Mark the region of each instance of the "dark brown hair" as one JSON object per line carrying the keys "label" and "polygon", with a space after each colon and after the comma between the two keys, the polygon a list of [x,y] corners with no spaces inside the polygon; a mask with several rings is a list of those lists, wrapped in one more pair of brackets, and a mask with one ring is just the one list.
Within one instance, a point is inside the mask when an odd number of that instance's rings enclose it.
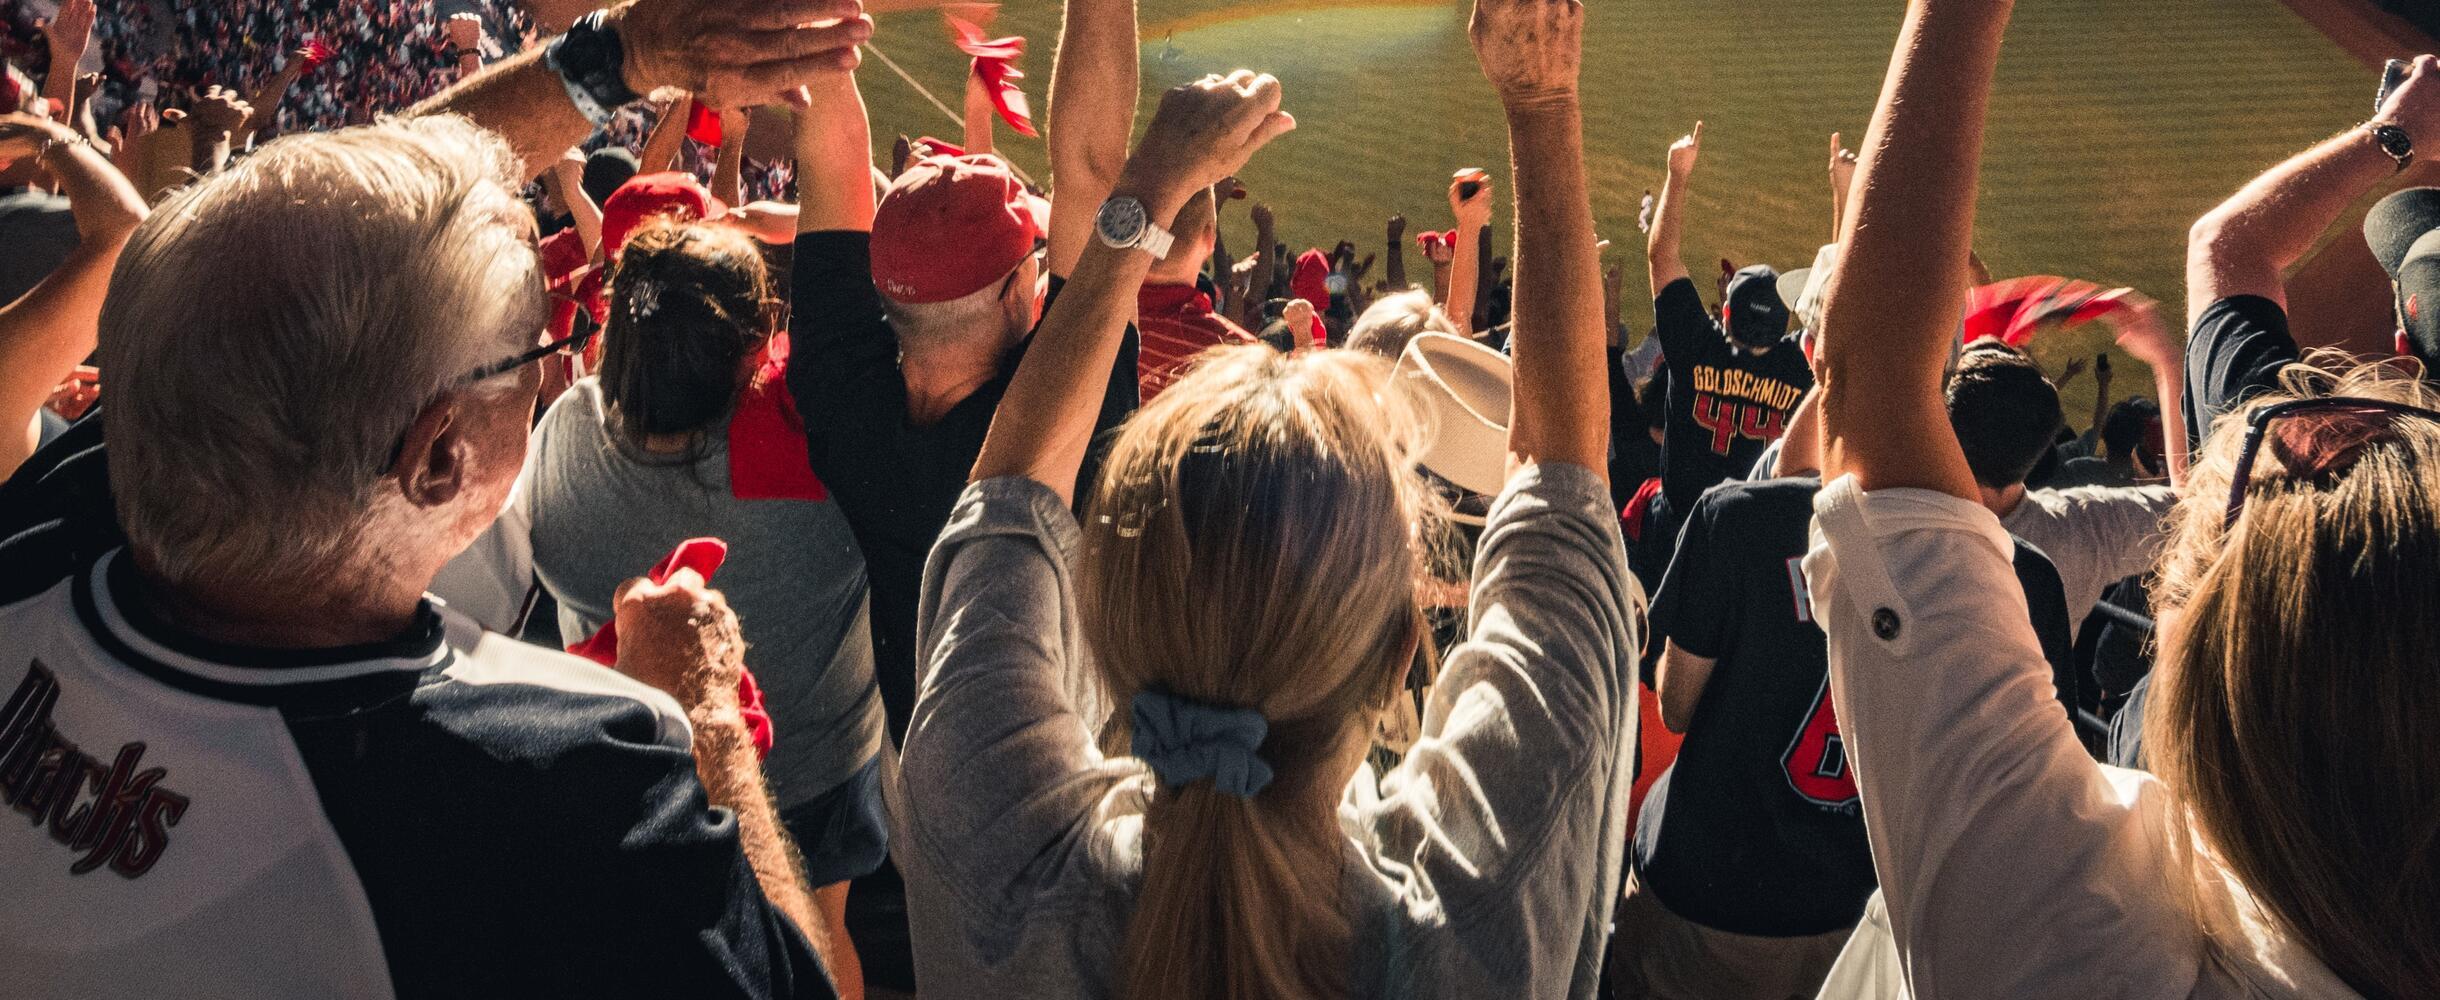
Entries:
{"label": "dark brown hair", "polygon": [[609,310],[599,380],[613,429],[628,445],[640,448],[647,436],[702,433],[716,426],[732,412],[747,362],[765,338],[763,303],[770,293],[768,272],[753,240],[728,227],[664,222],[642,229],[627,245],[608,285]]}

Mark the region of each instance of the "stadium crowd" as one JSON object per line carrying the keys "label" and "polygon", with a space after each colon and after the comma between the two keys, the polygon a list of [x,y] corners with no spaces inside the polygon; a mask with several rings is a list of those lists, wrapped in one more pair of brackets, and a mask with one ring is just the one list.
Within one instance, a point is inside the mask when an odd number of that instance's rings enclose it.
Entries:
{"label": "stadium crowd", "polygon": [[[1829,136],[1824,244],[1800,269],[1728,262],[1702,282],[1682,258],[1705,124],[1652,156],[1667,169],[1638,226],[1654,307],[1646,337],[1631,337],[1588,191],[1581,107],[1635,96],[1579,91],[1580,0],[1472,0],[1469,40],[1506,121],[1513,193],[1476,168],[1452,176],[1444,228],[1294,252],[1273,205],[1250,202],[1257,246],[1233,256],[1219,233],[1244,165],[1298,125],[1280,81],[1252,70],[1167,82],[1146,123],[1133,0],[1066,0],[1043,115],[1047,188],[991,152],[998,120],[1031,134],[979,41],[960,143],[902,137],[880,162],[858,75],[873,22],[857,0],[623,0],[544,40],[510,4],[191,2],[65,0],[0,93],[0,802],[26,820],[0,833],[0,960],[11,996],[1471,997],[2420,996],[2440,994],[2440,683],[2421,638],[2440,609],[2440,312],[2440,187],[2387,193],[2360,232],[2396,294],[2291,324],[2283,279],[2349,211],[2440,145],[2440,59],[2402,63],[2368,122],[2330,108],[2331,138],[2267,169],[2192,226],[2183,325],[2139,292],[2044,276],[1993,278],[1972,249],[1982,141],[2010,0],[1912,0],[1861,152]],[[2110,403],[2108,355],[2045,372],[2027,345],[2089,323],[2152,373],[2151,395]],[[152,74],[160,103],[74,78],[93,43],[118,85]],[[2087,372],[2103,388],[2082,432],[2069,427],[2058,386]],[[2328,331],[2391,317],[2394,339],[2370,352]],[[746,132],[783,127],[788,156],[748,163]],[[144,56],[145,17],[171,18],[180,48]],[[182,170],[163,183],[140,145],[166,135]],[[1517,238],[1503,255],[1487,235],[1504,203]]]}

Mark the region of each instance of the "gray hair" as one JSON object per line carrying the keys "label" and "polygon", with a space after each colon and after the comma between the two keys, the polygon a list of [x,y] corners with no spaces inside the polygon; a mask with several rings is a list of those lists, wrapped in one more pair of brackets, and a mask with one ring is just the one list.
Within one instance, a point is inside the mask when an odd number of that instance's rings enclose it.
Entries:
{"label": "gray hair", "polygon": [[108,456],[120,521],[131,543],[170,582],[261,576],[285,566],[327,566],[383,542],[365,535],[383,508],[377,491],[405,428],[456,379],[531,344],[548,316],[529,213],[517,197],[519,165],[507,143],[458,116],[436,116],[284,137],[164,202],[134,234],[118,261],[100,319],[100,364],[110,379]]}
{"label": "gray hair", "polygon": [[885,316],[904,349],[933,349],[979,342],[997,351],[1011,335],[1011,307],[1004,301],[1009,284],[1004,276],[960,298],[930,303],[902,303],[881,295]]}
{"label": "gray hair", "polygon": [[1353,322],[1346,339],[1346,347],[1396,359],[1415,336],[1428,332],[1462,336],[1461,332],[1432,299],[1428,290],[1416,289],[1380,298],[1369,307]]}

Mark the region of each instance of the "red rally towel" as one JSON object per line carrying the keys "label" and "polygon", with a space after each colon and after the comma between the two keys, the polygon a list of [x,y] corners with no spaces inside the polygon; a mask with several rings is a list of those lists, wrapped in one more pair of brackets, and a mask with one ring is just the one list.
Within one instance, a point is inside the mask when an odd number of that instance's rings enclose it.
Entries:
{"label": "red rally towel", "polygon": [[[693,538],[681,543],[646,575],[655,584],[665,583],[669,576],[681,568],[692,568],[708,583],[725,558],[728,546],[717,538]],[[741,713],[748,725],[759,758],[767,757],[774,743],[773,724],[764,706],[760,690],[749,670],[741,670],[738,691]],[[569,652],[615,669],[617,658],[616,621],[607,621],[592,637],[568,647]]]}
{"label": "red rally towel", "polygon": [[1994,336],[2011,346],[2023,348],[2040,324],[2056,319],[2068,328],[2126,309],[2124,298],[2132,291],[2126,288],[2104,289],[2091,282],[2054,276],[2029,276],[1998,281],[1970,291],[1962,339],[1967,342]]}
{"label": "red rally towel", "polygon": [[744,500],[828,500],[827,489],[810,468],[808,438],[785,381],[788,352],[787,333],[772,336],[755,374],[741,394],[729,425],[728,456],[732,496]]}
{"label": "red rally towel", "polygon": [[1029,101],[1014,81],[1024,78],[1015,65],[1024,52],[1025,40],[1021,35],[986,40],[982,24],[944,9],[943,18],[958,49],[973,58],[971,72],[979,79],[998,114],[1020,135],[1033,138],[1038,134],[1031,120]]}
{"label": "red rally towel", "polygon": [[686,128],[686,134],[689,139],[702,144],[716,147],[722,144],[724,137],[721,121],[717,112],[703,104],[700,100],[690,100],[690,115]]}

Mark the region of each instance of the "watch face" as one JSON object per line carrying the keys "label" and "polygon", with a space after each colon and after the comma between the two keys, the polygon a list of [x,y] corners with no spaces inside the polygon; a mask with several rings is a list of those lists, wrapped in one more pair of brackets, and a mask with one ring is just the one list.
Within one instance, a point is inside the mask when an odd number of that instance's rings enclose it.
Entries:
{"label": "watch face", "polygon": [[2402,129],[2392,126],[2382,126],[2374,130],[2374,138],[2391,156],[2398,157],[2411,155],[2413,149],[2411,140]]}
{"label": "watch face", "polygon": [[1103,203],[1096,220],[1097,235],[1103,242],[1114,247],[1132,247],[1141,239],[1147,224],[1147,216],[1144,206],[1134,198],[1115,198]]}

